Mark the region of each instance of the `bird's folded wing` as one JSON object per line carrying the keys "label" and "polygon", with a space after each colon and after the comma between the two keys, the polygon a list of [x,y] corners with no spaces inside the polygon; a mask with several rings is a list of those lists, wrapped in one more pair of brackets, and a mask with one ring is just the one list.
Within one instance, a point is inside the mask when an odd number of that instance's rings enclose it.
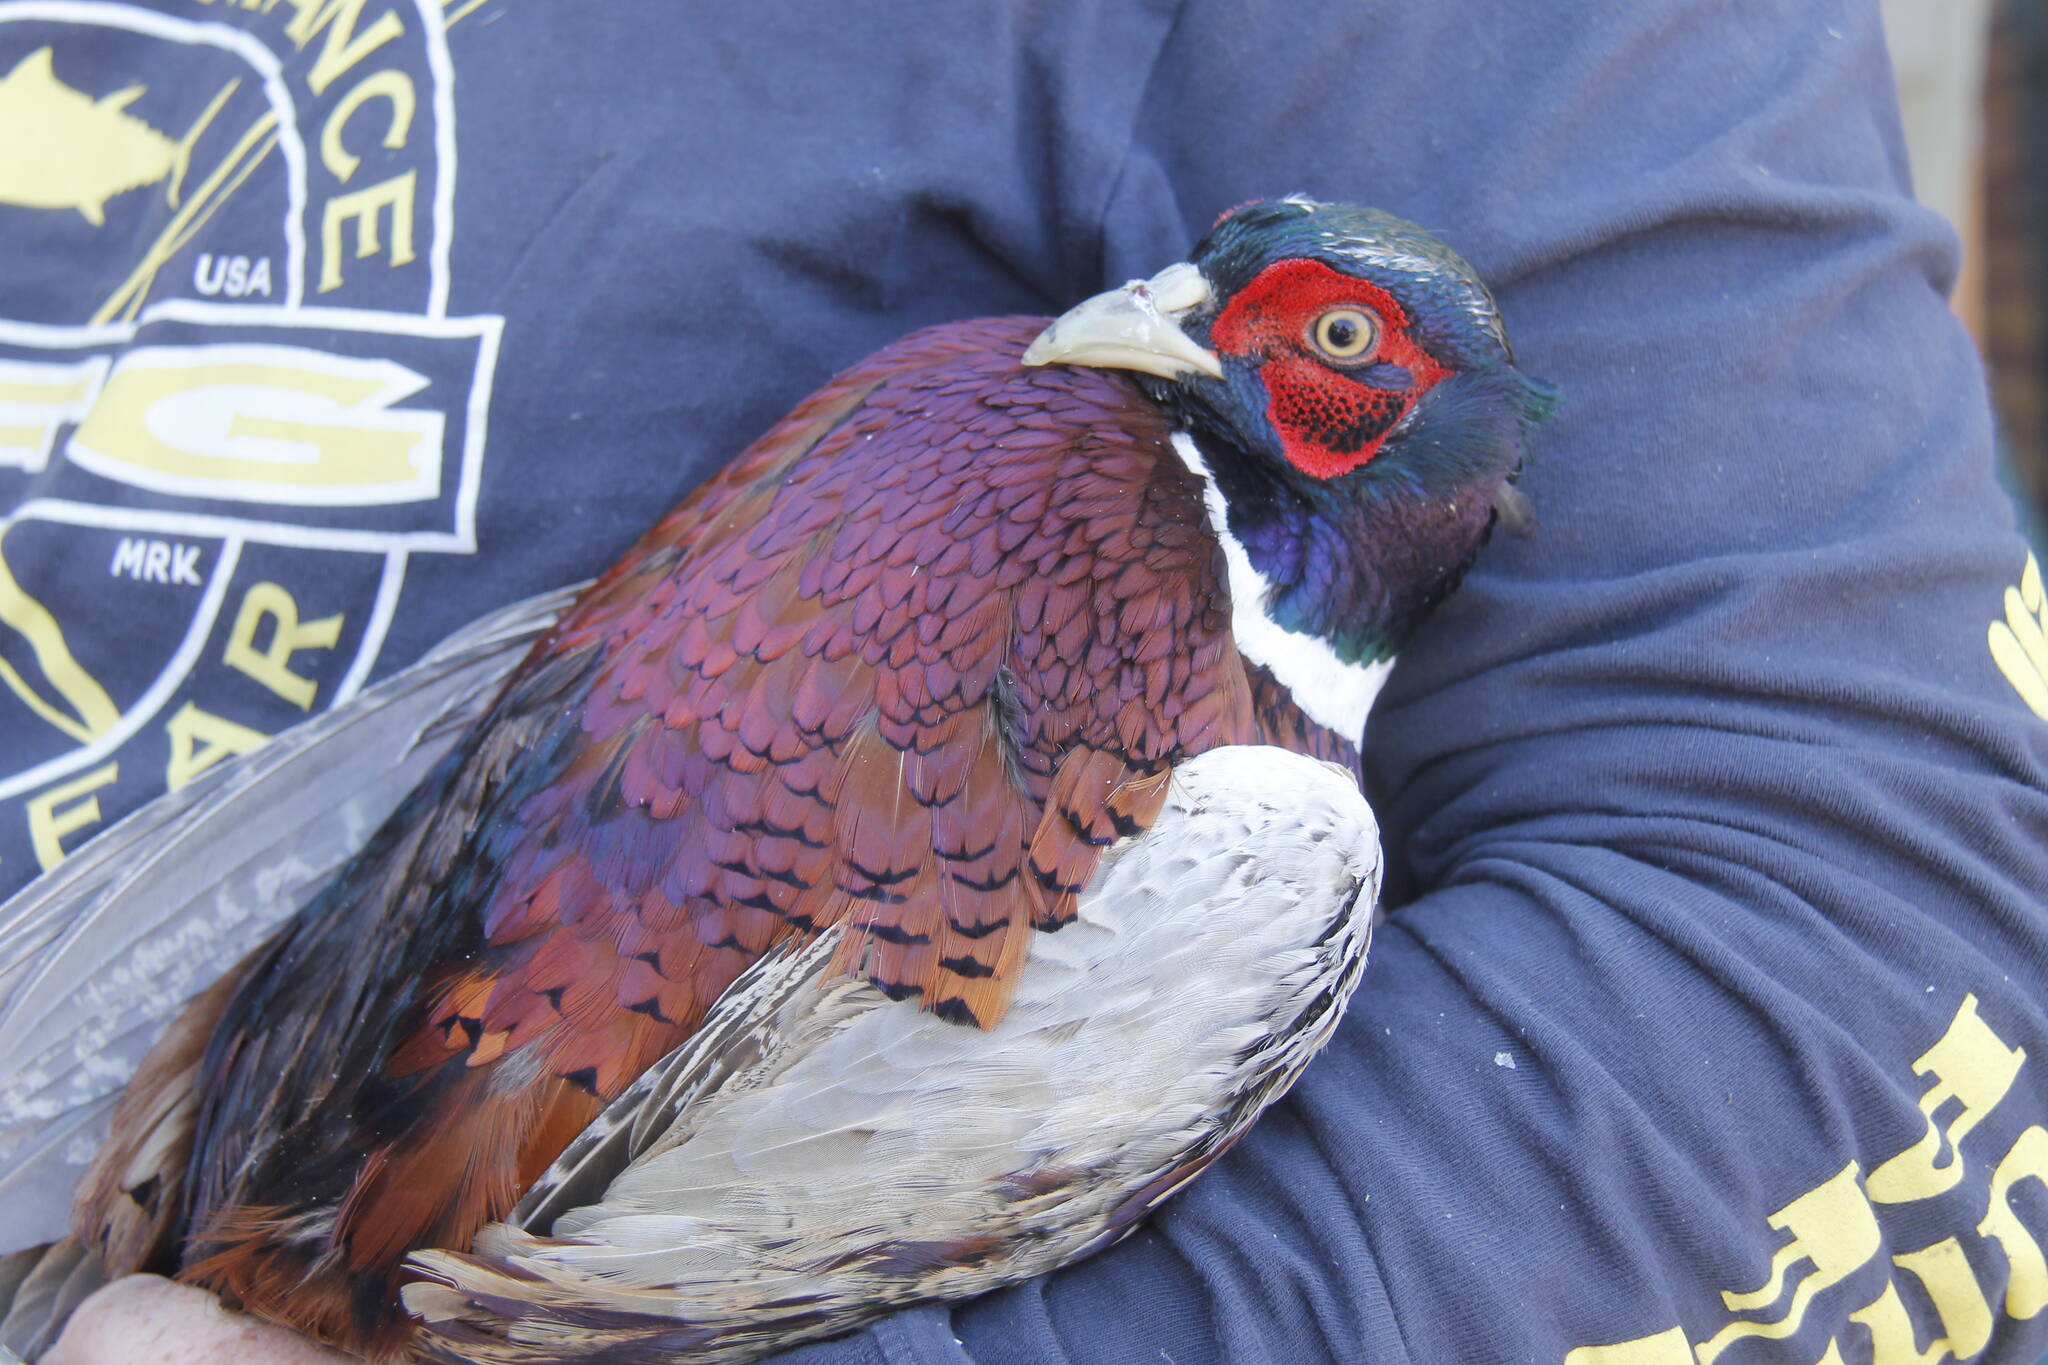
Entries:
{"label": "bird's folded wing", "polygon": [[0,907],[0,1254],[52,1239],[66,1231],[72,1188],[99,1143],[112,1102],[144,1053],[180,1009],[296,909],[307,892],[348,857],[489,703],[500,681],[574,597],[580,585],[506,606],[452,637],[419,662],[243,757],[226,763],[123,820]]}
{"label": "bird's folded wing", "polygon": [[959,1027],[830,967],[843,924],[809,942],[787,941],[743,973],[693,1038],[643,1073],[538,1181],[507,1223],[485,1228],[470,1253],[421,1252],[411,1262],[433,1282],[407,1286],[405,1305],[428,1320],[428,1349],[444,1358],[530,1365],[600,1353],[617,1360],[735,1360],[845,1328],[894,1304],[966,1295],[1050,1268],[1112,1240],[1225,1149],[1327,1037],[1361,968],[1380,873],[1376,827],[1352,780],[1331,766],[1274,748],[1229,745],[1179,765],[1157,826],[1112,848],[1068,926],[1033,943],[1012,1007],[992,1030]]}

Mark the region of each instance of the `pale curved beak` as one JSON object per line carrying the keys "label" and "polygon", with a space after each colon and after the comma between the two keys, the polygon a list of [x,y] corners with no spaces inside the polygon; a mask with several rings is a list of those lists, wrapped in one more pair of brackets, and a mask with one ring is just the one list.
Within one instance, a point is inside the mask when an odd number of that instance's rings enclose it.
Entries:
{"label": "pale curved beak", "polygon": [[1195,266],[1182,262],[1168,267],[1149,280],[1136,281],[1087,299],[1056,319],[1024,352],[1024,365],[1062,364],[1134,370],[1173,380],[1194,370],[1219,379],[1224,375],[1217,355],[1191,341],[1178,325],[1177,318],[1207,303],[1212,296],[1208,283]]}

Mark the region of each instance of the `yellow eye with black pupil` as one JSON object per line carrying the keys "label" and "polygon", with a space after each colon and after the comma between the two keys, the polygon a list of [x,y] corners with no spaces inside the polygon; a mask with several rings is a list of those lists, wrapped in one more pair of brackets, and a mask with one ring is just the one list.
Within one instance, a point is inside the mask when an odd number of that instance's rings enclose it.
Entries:
{"label": "yellow eye with black pupil", "polygon": [[1316,349],[1329,359],[1342,363],[1356,363],[1369,358],[1377,342],[1379,330],[1376,319],[1363,309],[1346,307],[1330,310],[1316,319],[1310,330],[1310,338]]}

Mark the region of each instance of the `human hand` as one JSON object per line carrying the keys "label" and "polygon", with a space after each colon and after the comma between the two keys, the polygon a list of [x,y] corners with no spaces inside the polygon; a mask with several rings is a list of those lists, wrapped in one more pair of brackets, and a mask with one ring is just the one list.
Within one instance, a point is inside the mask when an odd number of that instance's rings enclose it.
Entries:
{"label": "human hand", "polygon": [[44,1365],[352,1365],[354,1359],[262,1319],[229,1311],[209,1292],[153,1275],[131,1275],[104,1286],[80,1303],[59,1340],[43,1358]]}

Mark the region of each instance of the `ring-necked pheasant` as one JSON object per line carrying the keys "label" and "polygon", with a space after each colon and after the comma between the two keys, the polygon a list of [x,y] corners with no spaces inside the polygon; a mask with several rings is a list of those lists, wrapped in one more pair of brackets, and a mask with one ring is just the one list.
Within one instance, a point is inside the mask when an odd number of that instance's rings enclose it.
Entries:
{"label": "ring-necked pheasant", "polygon": [[1422,231],[1381,213],[1290,198],[1228,213],[1183,262],[1060,317],[969,322],[916,333],[835,378],[657,525],[544,633],[473,727],[293,921],[174,1023],[128,1091],[80,1205],[80,1230],[115,1269],[168,1268],[254,1310],[356,1349],[496,1360],[734,1358],[840,1329],[895,1302],[976,1292],[1103,1246],[1223,1149],[1294,1076],[1332,1026],[1362,965],[1379,864],[1372,822],[1347,771],[1394,651],[1467,569],[1502,506],[1549,395],[1516,371],[1493,300],[1464,262]]}

